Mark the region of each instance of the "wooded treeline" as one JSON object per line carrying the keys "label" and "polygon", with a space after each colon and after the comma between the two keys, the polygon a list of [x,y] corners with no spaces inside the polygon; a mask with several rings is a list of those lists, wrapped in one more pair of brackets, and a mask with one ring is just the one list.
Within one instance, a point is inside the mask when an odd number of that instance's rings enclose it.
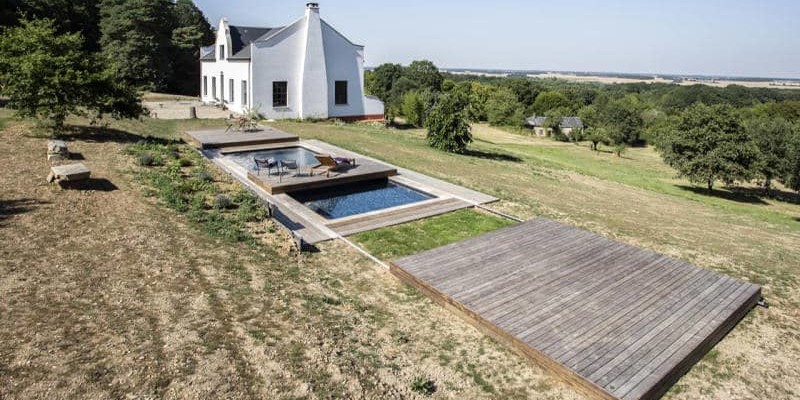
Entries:
{"label": "wooded treeline", "polygon": [[214,38],[211,27],[200,9],[190,0],[3,0],[0,15],[0,27],[18,27],[26,20],[50,20],[57,35],[80,33],[83,39],[82,50],[88,54],[100,56],[105,67],[109,68],[117,79],[137,89],[191,95],[199,95],[199,48],[213,42]]}
{"label": "wooded treeline", "polygon": [[[428,120],[440,105],[443,96],[454,96],[460,99],[451,112],[462,114],[468,122],[487,122],[496,126],[523,128],[526,118],[535,115],[545,117],[545,125],[553,130],[554,139],[566,141],[588,141],[594,151],[604,144],[620,156],[628,146],[654,145],[666,162],[691,181],[712,189],[716,182],[732,185],[745,182],[758,182],[768,194],[776,180],[796,191],[800,191],[800,90],[753,88],[734,85],[723,88],[700,85],[685,86],[661,83],[612,84],[578,83],[552,79],[534,79],[523,76],[487,77],[441,73],[431,61],[416,61],[406,67],[396,64],[384,64],[367,73],[365,79],[367,92],[380,98],[386,103],[388,117],[402,116],[409,123],[432,131]],[[562,117],[579,116],[586,128],[566,136],[559,128]]]}

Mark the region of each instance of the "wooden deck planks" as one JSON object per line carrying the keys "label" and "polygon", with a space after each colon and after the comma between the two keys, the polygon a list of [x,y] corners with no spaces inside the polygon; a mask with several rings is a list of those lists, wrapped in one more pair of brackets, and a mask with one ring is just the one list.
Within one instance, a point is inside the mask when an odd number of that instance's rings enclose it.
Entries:
{"label": "wooden deck planks", "polygon": [[183,136],[183,140],[198,149],[208,149],[228,147],[262,145],[280,143],[290,143],[299,141],[299,136],[268,127],[264,127],[259,130],[251,132],[244,132],[226,131],[222,129],[186,132]]}
{"label": "wooden deck planks", "polygon": [[759,287],[652,252],[621,243],[546,219],[538,219],[396,261],[391,265],[391,272],[480,328],[593,397],[632,399],[659,397],[737,323],[755,304],[760,296]]}

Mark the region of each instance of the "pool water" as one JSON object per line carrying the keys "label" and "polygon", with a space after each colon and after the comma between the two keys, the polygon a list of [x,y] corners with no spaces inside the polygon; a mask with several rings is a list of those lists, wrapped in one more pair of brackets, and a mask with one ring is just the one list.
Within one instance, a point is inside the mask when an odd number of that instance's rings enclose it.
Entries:
{"label": "pool water", "polygon": [[314,156],[315,152],[302,147],[296,146],[293,147],[265,150],[240,152],[227,154],[226,156],[243,167],[249,170],[255,170],[255,164],[253,158],[266,159],[272,158],[278,161],[293,160],[297,162],[298,166],[317,166],[319,163]]}
{"label": "pool water", "polygon": [[288,194],[325,218],[334,219],[385,209],[397,206],[415,203],[434,198],[434,196],[418,191],[406,186],[385,179],[381,180],[370,181],[341,185],[333,187],[293,192]]}

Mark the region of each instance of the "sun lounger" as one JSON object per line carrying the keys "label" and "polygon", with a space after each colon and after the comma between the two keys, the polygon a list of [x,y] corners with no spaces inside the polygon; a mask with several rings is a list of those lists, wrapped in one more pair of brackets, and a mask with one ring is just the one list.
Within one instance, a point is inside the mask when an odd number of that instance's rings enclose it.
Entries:
{"label": "sun lounger", "polygon": [[320,166],[316,167],[316,169],[322,169],[326,174],[326,176],[330,176],[330,172],[335,172],[343,170],[352,167],[356,165],[355,159],[350,158],[338,157],[334,157],[327,155],[318,154],[314,157],[320,162]]}

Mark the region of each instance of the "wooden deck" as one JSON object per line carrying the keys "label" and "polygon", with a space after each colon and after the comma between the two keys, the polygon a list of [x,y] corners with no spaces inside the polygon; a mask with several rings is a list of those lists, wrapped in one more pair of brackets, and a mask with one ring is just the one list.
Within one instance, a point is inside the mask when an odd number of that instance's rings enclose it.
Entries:
{"label": "wooden deck", "polygon": [[330,176],[316,169],[312,175],[300,175],[293,172],[284,173],[280,178],[276,173],[271,175],[264,171],[259,174],[253,171],[248,171],[247,175],[249,179],[259,185],[270,194],[277,194],[306,189],[314,189],[361,181],[387,178],[397,174],[397,169],[382,163],[357,159],[357,165],[335,172],[331,172]]}
{"label": "wooden deck", "polygon": [[226,131],[222,129],[186,132],[183,136],[183,140],[193,146],[199,149],[206,149],[243,146],[265,145],[279,143],[290,143],[300,141],[298,136],[269,127],[262,127],[260,130],[252,132],[242,132]]}
{"label": "wooden deck", "polygon": [[391,264],[391,273],[420,289],[440,304],[455,312],[479,328],[592,397],[607,399],[657,399],[754,307],[760,297],[760,287],[659,254],[615,241],[547,219],[537,219],[399,260]]}

